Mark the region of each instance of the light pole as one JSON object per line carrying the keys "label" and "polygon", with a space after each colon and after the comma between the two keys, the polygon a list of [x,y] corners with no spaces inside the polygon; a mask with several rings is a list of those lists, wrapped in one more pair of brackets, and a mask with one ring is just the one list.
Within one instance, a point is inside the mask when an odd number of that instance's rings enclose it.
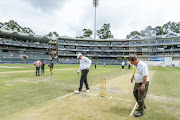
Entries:
{"label": "light pole", "polygon": [[96,39],[96,6],[97,8],[99,4],[99,0],[93,0],[93,5],[95,8],[95,14],[94,27],[94,39]]}

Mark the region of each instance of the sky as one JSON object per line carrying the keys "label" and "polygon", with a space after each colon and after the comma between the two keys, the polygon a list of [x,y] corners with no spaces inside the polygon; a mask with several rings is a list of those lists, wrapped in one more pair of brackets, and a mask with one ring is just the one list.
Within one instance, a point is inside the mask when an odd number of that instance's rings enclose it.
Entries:
{"label": "sky", "polygon": [[[90,29],[94,31],[94,13],[93,0],[0,0],[0,22],[7,22],[10,20],[14,20],[19,24],[24,27],[29,27],[38,35],[44,35],[50,32],[55,31],[61,36],[68,36],[73,37],[82,36],[84,28]],[[132,31],[140,31],[151,25],[153,27],[160,25],[161,26],[169,21],[180,22],[180,17],[179,10],[180,0],[99,0],[99,5],[97,9],[97,17],[96,21],[97,26],[96,27],[98,31],[102,27],[104,23],[110,23],[111,27],[110,29],[112,34],[114,38],[123,39]]]}

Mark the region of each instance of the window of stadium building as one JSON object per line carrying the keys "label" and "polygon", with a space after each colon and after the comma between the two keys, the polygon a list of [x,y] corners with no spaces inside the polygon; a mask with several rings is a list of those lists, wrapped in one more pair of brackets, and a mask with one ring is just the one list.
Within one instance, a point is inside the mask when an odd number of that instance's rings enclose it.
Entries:
{"label": "window of stadium building", "polygon": [[157,43],[163,43],[165,41],[161,40],[157,40]]}
{"label": "window of stadium building", "polygon": [[137,44],[139,44],[139,45],[143,43],[140,41],[138,41]]}
{"label": "window of stadium building", "polygon": [[144,44],[149,44],[151,42],[149,41],[144,41]]}
{"label": "window of stadium building", "polygon": [[70,46],[70,49],[75,49],[75,46]]}
{"label": "window of stadium building", "polygon": [[173,42],[180,42],[180,39],[174,39]]}
{"label": "window of stadium building", "polygon": [[135,45],[137,43],[135,42],[130,42],[130,45]]}
{"label": "window of stadium building", "polygon": [[172,40],[165,40],[165,43],[172,43]]}
{"label": "window of stadium building", "polygon": [[123,45],[129,45],[129,42],[124,42]]}
{"label": "window of stadium building", "polygon": [[89,42],[89,45],[94,45],[94,42]]}
{"label": "window of stadium building", "polygon": [[156,41],[150,41],[151,44],[156,44]]}
{"label": "window of stadium building", "polygon": [[64,43],[64,40],[58,40],[58,43]]}
{"label": "window of stadium building", "polygon": [[99,45],[99,42],[94,42],[94,45]]}
{"label": "window of stadium building", "polygon": [[86,45],[89,43],[86,41],[84,42],[82,43]]}

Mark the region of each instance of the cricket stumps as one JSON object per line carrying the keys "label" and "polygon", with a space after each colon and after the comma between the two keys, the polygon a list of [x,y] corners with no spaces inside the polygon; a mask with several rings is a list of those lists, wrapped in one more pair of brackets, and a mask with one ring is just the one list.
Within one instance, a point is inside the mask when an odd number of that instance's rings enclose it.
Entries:
{"label": "cricket stumps", "polygon": [[100,84],[100,97],[106,97],[106,80],[105,79],[101,79]]}

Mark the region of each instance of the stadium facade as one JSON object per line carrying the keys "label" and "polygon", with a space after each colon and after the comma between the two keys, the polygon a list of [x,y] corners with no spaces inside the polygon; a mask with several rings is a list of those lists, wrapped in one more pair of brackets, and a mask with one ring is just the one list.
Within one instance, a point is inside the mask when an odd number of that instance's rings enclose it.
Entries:
{"label": "stadium facade", "polygon": [[[52,59],[55,57],[53,57],[56,52],[53,48],[57,49],[48,42],[52,40],[52,38],[47,36],[43,36],[31,34],[22,33],[8,30],[4,30],[0,29],[0,63],[9,64],[17,63],[24,64],[31,64],[39,59],[39,60],[44,59],[46,63],[49,63],[51,58]],[[55,63],[59,63],[59,61],[55,59],[54,60]]]}
{"label": "stadium facade", "polygon": [[58,58],[60,58],[63,64],[64,63],[77,63],[76,54],[80,52],[81,53],[90,58],[95,62],[96,61],[100,64],[112,64],[116,65],[121,64],[122,60],[126,62],[127,64],[127,60],[130,54],[135,54],[139,57],[138,58],[146,62],[147,64],[152,65],[166,65],[164,66],[173,65],[180,65],[180,34],[177,34],[172,32],[170,33],[165,35],[159,36],[152,36],[144,37],[138,36],[136,35],[129,39],[92,39],[82,38],[84,39],[77,38],[63,37],[59,37],[58,42]]}
{"label": "stadium facade", "polygon": [[130,54],[136,54],[139,58],[145,62],[150,65],[180,65],[180,35],[172,32],[165,35],[159,36],[148,36],[144,37],[138,36],[134,36],[129,39],[102,39],[80,38],[73,38],[65,36],[62,36],[57,39],[50,38],[52,37],[29,34],[21,33],[13,31],[5,30],[0,29],[0,63],[27,63],[31,64],[38,59],[45,59],[46,62],[49,62],[50,59],[54,59],[55,63],[70,64],[75,64],[79,63],[76,57],[76,53],[81,53],[86,56],[90,58],[93,62],[97,61],[98,64],[104,64],[119,65],[124,60],[127,64],[127,60]]}

